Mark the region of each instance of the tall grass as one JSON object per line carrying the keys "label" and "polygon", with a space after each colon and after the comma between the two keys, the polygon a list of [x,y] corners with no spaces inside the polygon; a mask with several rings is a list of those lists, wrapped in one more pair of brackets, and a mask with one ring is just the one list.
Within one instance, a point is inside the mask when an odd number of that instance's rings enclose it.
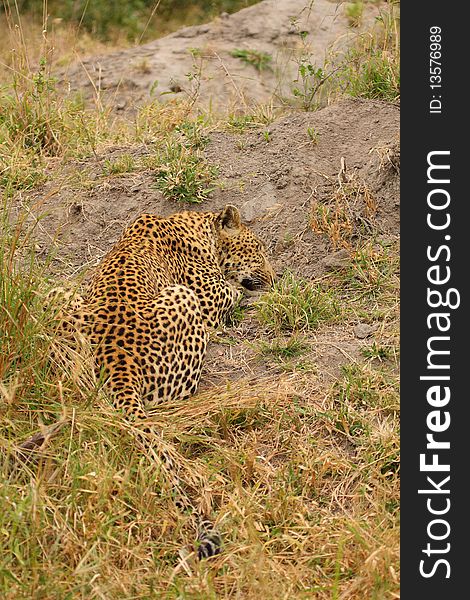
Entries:
{"label": "tall grass", "polygon": [[275,331],[300,331],[317,328],[323,323],[335,321],[339,317],[340,308],[332,294],[319,286],[295,276],[292,272],[286,271],[278,282],[274,285],[273,289],[262,296],[257,304],[258,316],[261,322],[265,323]]}
{"label": "tall grass", "polygon": [[399,99],[400,95],[400,6],[398,1],[393,1],[388,4],[387,8],[381,9],[375,28],[371,31],[361,35],[354,46],[348,52],[344,61],[344,67],[340,71],[341,86],[349,95],[372,99],[380,99],[393,102]]}
{"label": "tall grass", "polygon": [[32,389],[41,378],[36,377],[36,369],[41,370],[44,362],[43,357],[47,351],[47,340],[44,336],[44,323],[47,316],[40,293],[45,281],[44,267],[40,267],[36,262],[34,253],[31,249],[31,240],[34,232],[32,227],[25,223],[26,215],[14,216],[5,204],[0,215],[0,297],[1,301],[0,310],[0,379],[3,383],[5,393],[23,394],[23,382],[18,381],[18,374],[24,369],[27,373],[26,380],[30,381]]}
{"label": "tall grass", "polygon": [[46,60],[41,58],[38,71],[30,71],[18,64],[18,69],[13,71],[11,82],[0,89],[0,185],[10,194],[17,190],[32,188],[44,179],[44,170],[47,158],[61,156],[68,157],[92,153],[100,137],[106,135],[106,114],[101,111],[86,110],[80,100],[68,96],[60,91],[55,80],[51,75]]}

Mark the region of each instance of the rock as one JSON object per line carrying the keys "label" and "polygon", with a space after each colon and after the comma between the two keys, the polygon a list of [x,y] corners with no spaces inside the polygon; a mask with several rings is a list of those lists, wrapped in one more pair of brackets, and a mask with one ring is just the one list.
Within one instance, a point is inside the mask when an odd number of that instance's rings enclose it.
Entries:
{"label": "rock", "polygon": [[345,249],[341,249],[333,254],[326,256],[322,261],[323,264],[326,270],[333,270],[345,267],[349,265],[350,261],[350,257],[349,252]]}
{"label": "rock", "polygon": [[370,325],[365,323],[360,323],[355,326],[353,330],[356,337],[360,339],[363,339],[369,337],[375,331],[376,327]]}

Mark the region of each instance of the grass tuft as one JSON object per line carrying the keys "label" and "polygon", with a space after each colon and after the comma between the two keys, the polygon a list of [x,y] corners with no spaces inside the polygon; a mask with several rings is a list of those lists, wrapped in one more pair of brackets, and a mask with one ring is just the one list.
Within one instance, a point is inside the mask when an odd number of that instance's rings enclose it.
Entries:
{"label": "grass tuft", "polygon": [[298,357],[305,353],[308,348],[308,346],[304,340],[296,336],[292,336],[286,339],[276,339],[270,342],[260,341],[261,354],[273,356],[282,360]]}
{"label": "grass tuft", "polygon": [[230,56],[237,58],[246,63],[253,66],[257,71],[262,71],[270,68],[272,57],[269,53],[264,52],[251,49],[236,49],[230,52]]}
{"label": "grass tuft", "polygon": [[123,154],[115,159],[105,159],[103,166],[103,170],[104,174],[108,176],[115,175],[119,175],[125,173],[133,172],[136,168],[136,161],[131,155],[127,154]]}
{"label": "grass tuft", "polygon": [[355,172],[347,173],[344,162],[337,178],[333,183],[333,192],[324,200],[317,199],[312,206],[311,226],[314,232],[327,235],[334,249],[343,248],[350,250],[358,246],[362,239],[369,237],[374,228],[374,219],[377,209],[376,201],[365,182]]}
{"label": "grass tuft", "polygon": [[332,293],[325,290],[319,285],[297,278],[292,272],[285,272],[281,278],[275,285],[273,290],[263,295],[257,303],[258,318],[276,332],[291,331],[300,331],[317,328],[321,323],[332,322],[340,315],[340,308]]}
{"label": "grass tuft", "polygon": [[398,400],[399,394],[397,378],[391,376],[386,370],[373,368],[369,365],[365,365],[361,366],[354,364],[352,365],[347,365],[343,367],[343,378],[337,385],[337,395],[339,403],[347,403],[357,408],[377,408],[384,412],[397,412],[399,408]]}
{"label": "grass tuft", "polygon": [[155,155],[146,160],[148,166],[154,169],[157,189],[161,191],[165,198],[188,203],[200,203],[207,199],[212,191],[217,188],[215,184],[219,172],[218,167],[207,163],[198,151],[186,146],[180,142],[169,138],[166,143],[156,151]]}

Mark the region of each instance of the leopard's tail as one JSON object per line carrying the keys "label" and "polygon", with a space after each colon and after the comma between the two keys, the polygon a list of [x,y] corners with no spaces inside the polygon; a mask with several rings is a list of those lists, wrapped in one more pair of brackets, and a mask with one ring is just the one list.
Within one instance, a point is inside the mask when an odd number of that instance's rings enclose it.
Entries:
{"label": "leopard's tail", "polygon": [[197,546],[197,552],[199,560],[212,557],[220,553],[222,548],[222,540],[220,534],[209,520],[205,519],[201,519],[198,529],[198,534],[196,542]]}
{"label": "leopard's tail", "polygon": [[[222,539],[220,534],[206,515],[202,515],[188,494],[186,486],[178,475],[178,468],[170,454],[162,448],[156,453],[170,481],[174,496],[175,505],[182,514],[191,514],[197,533],[195,543],[195,550],[199,560],[209,558],[220,553],[222,549]],[[162,436],[153,429],[145,426],[142,430],[147,437],[156,435],[160,438]]]}

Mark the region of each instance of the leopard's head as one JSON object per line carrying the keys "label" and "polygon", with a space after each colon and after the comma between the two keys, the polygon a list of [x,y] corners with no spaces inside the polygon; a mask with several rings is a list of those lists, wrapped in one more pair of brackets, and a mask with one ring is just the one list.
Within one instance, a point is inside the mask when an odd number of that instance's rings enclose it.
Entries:
{"label": "leopard's head", "polygon": [[267,257],[265,246],[248,227],[242,223],[239,211],[235,206],[228,205],[215,217],[215,224],[218,240],[219,260],[222,271],[227,280],[250,293],[269,289],[274,282],[275,273]]}

